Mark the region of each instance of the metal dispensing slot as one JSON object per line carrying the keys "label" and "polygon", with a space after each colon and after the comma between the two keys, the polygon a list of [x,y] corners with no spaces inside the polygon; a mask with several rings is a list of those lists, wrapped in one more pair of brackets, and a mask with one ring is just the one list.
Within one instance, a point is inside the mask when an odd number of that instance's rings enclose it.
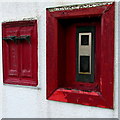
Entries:
{"label": "metal dispensing slot", "polygon": [[79,47],[78,55],[79,53],[78,58],[78,70],[79,74],[91,74],[91,33],[90,32],[88,33],[79,33],[79,46],[78,49]]}

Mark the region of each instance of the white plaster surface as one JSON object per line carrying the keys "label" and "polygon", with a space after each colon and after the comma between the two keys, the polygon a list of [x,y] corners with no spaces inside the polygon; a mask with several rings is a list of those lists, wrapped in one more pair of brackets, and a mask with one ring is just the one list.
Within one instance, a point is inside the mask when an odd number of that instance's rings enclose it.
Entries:
{"label": "white plaster surface", "polygon": [[[1,26],[0,29],[0,120],[2,117],[2,85],[3,81],[2,83],[3,78],[2,67],[2,44],[1,39],[2,35],[1,30]],[[2,13],[0,12],[0,22],[1,20],[1,15]],[[1,3],[0,5],[0,9],[1,11]]]}
{"label": "white plaster surface", "polygon": [[[48,0],[41,0],[41,2],[38,2],[38,0],[33,0],[36,2],[32,2],[32,0],[28,0],[27,2],[24,2],[24,0],[20,0],[23,2],[11,2],[11,0],[9,0],[9,2],[1,2],[0,5],[0,27],[2,22],[7,21],[17,20],[21,20],[24,18],[34,18],[38,20],[38,70],[38,74],[39,84],[37,88],[35,87],[16,86],[14,85],[3,85],[3,81],[2,60],[2,47],[1,26],[0,29],[0,111],[2,108],[2,114],[1,112],[0,117],[7,118],[117,118],[118,116],[118,4],[116,1],[116,7],[115,28],[115,63],[115,88],[114,97],[115,99],[114,110],[87,106],[68,103],[59,102],[51,101],[46,100],[46,8],[64,5],[88,3],[91,2],[88,0],[71,0],[71,3],[66,0],[52,0],[52,3]],[[93,2],[97,2],[98,0],[95,1],[93,0],[90,1]],[[103,1],[105,0],[100,0]]]}
{"label": "white plaster surface", "polygon": [[[118,72],[119,74],[120,72],[120,46],[119,48],[120,44],[120,0],[118,3]],[[119,90],[118,101],[119,105],[118,103],[119,112],[118,110],[118,116],[120,119],[120,89],[117,90]],[[120,86],[120,75],[118,74],[118,86]]]}

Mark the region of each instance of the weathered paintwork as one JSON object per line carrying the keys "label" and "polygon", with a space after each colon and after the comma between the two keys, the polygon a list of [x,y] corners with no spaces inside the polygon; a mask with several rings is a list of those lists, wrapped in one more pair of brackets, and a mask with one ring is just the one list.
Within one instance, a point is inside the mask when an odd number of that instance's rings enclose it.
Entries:
{"label": "weathered paintwork", "polygon": [[[114,3],[111,3],[113,4],[95,7],[70,10],[66,10],[54,11],[50,12],[48,8],[46,11],[47,17],[46,23],[47,22],[47,58],[46,63],[47,61],[47,99],[50,100],[60,101],[65,102],[81,104],[85,105],[94,106],[113,109],[113,94],[114,72]],[[76,51],[75,53],[76,47],[76,26],[80,26],[83,25],[94,25],[96,28],[96,38],[95,43],[96,41],[95,50],[95,82],[93,83],[87,83],[77,82],[75,81],[76,71],[76,67],[75,69],[76,63]]]}
{"label": "weathered paintwork", "polygon": [[31,21],[25,21],[7,22],[2,24],[2,36],[3,38],[8,37],[9,39],[9,36],[16,36],[14,37],[19,38],[22,36],[30,36],[30,42],[24,39],[20,39],[15,42],[12,40],[7,41],[7,42],[3,39],[3,62],[4,76],[3,74],[4,79],[4,83],[9,84],[26,85],[31,86],[35,86],[38,84],[37,75],[37,69],[38,65],[37,60],[37,21],[35,20]]}

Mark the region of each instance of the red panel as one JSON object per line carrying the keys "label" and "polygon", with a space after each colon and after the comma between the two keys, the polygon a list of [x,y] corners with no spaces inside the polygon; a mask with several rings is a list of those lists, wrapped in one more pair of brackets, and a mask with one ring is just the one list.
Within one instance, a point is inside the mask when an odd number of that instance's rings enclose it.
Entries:
{"label": "red panel", "polygon": [[[47,13],[47,99],[50,100],[60,101],[65,102],[81,104],[85,105],[101,107],[106,108],[113,108],[113,83],[114,77],[113,73],[114,69],[114,2],[113,4],[105,6],[101,6],[92,8],[87,8],[72,10],[50,12],[48,8]],[[90,26],[88,25],[92,26],[91,25],[96,27],[96,38],[95,43],[96,41],[95,50],[95,82],[93,83],[87,83],[77,82],[75,81],[76,73],[76,67],[75,69],[76,63],[76,27],[79,26]]]}
{"label": "red panel", "polygon": [[18,37],[26,35],[31,37],[31,42],[29,43],[28,41],[24,40],[18,40],[18,43],[14,43],[16,42],[9,40],[11,41],[7,42],[3,40],[3,59],[4,79],[4,83],[11,84],[26,85],[35,86],[38,84],[37,77],[37,39],[37,21],[35,20],[31,21],[23,21],[11,22],[3,23],[3,37],[14,36]]}
{"label": "red panel", "polygon": [[[57,29],[58,31],[57,26],[58,28],[57,24],[57,20],[55,18],[51,17],[51,16],[47,10],[47,19],[49,19],[49,21],[47,21],[47,33],[50,36],[47,36],[47,58],[50,58],[48,59],[47,60],[47,65],[49,66],[46,66],[50,69],[47,69],[47,73],[48,79],[47,86],[49,86],[49,88],[47,90],[47,95],[48,97],[51,93],[52,94],[53,91],[58,88],[58,75],[57,77],[58,71],[57,72],[58,68],[58,65],[57,67],[58,63],[58,56],[57,58],[58,54],[58,43],[57,38],[58,38],[57,34],[58,36],[57,32],[58,33]],[[49,34],[50,33],[55,33],[53,34]],[[51,84],[52,82],[52,86]],[[53,79],[54,78],[56,79]]]}
{"label": "red panel", "polygon": [[101,45],[101,72],[102,70],[101,75],[101,79],[102,77],[101,84],[101,91],[103,96],[106,101],[107,103],[108,101],[109,106],[112,106],[113,104],[113,93],[114,77],[114,11],[115,13],[114,8],[115,10],[114,5],[104,14],[103,14],[102,18],[101,31],[101,40],[102,38]]}
{"label": "red panel", "polygon": [[107,103],[104,98],[103,98],[101,94],[98,93],[93,91],[91,92],[78,91],[74,90],[66,90],[62,88],[60,88],[56,90],[49,98],[49,100],[61,101],[64,102],[73,103],[85,105],[92,106],[94,106],[106,108],[111,108],[113,107],[109,107],[108,101]]}
{"label": "red panel", "polygon": [[110,5],[107,5],[103,6],[101,8],[101,6],[89,8],[82,8],[78,10],[79,9],[71,10],[66,10],[51,12],[51,14],[52,16],[59,19],[60,18],[68,19],[69,18],[76,18],[80,17],[78,18],[83,17],[81,18],[89,16],[92,17],[99,16],[103,13],[110,7],[112,6]]}
{"label": "red panel", "polygon": [[[9,42],[9,45],[7,42],[3,41],[3,48],[6,48],[4,49],[3,50],[3,54],[4,52],[3,57],[3,65],[5,66],[4,69],[4,76],[6,80],[10,79],[12,77],[16,80],[18,80],[19,72],[18,68],[19,66],[18,62],[19,58],[18,54],[19,48],[17,44],[16,44],[12,41]],[[4,30],[3,35],[4,37],[13,36],[17,36],[18,32],[19,27],[18,29],[18,27],[12,28],[8,28],[4,27],[3,30]]]}
{"label": "red panel", "polygon": [[32,43],[34,40],[33,38],[32,40],[32,35],[33,31],[31,30],[33,30],[33,26],[29,26],[29,28],[28,26],[26,30],[26,27],[21,27],[20,32],[20,36],[23,35],[27,35],[31,36],[31,43],[29,43],[26,41],[22,41],[20,45],[21,49],[21,58],[20,56],[21,60],[21,64],[20,69],[21,67],[20,72],[21,70],[21,75],[19,76],[24,77],[32,77],[32,64],[33,66],[32,62],[33,64],[32,59]]}
{"label": "red panel", "polygon": [[8,75],[11,76],[17,76],[18,78],[18,46],[12,41],[11,41],[8,46],[8,51],[7,49],[8,54],[7,58],[8,56],[8,67],[9,71],[8,69]]}

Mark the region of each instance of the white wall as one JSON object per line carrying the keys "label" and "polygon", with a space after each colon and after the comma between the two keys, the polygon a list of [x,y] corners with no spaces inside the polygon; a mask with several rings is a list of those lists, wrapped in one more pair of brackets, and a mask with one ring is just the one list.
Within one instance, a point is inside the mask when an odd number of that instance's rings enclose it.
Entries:
{"label": "white wall", "polygon": [[[119,15],[118,22],[118,33],[120,33],[120,2],[119,0],[118,7],[118,17]],[[118,67],[119,65],[118,69],[118,73],[120,73],[120,48],[118,47]],[[119,90],[119,97],[118,100],[119,104],[118,108],[119,106],[119,112],[118,110],[119,115],[118,115],[120,119],[120,88]],[[120,45],[120,34],[118,34],[118,45],[119,47]],[[118,84],[120,87],[120,74],[118,77]]]}
{"label": "white wall", "polygon": [[[0,86],[1,84],[0,91],[0,96],[1,94],[1,89],[3,88],[2,98],[2,103],[0,98],[0,105],[1,103],[3,107],[2,110],[2,114],[4,118],[55,118],[53,117],[60,118],[91,118],[117,118],[118,116],[118,71],[117,73],[118,67],[118,26],[117,28],[118,20],[118,5],[116,2],[116,11],[115,28],[116,32],[115,33],[115,91],[114,95],[115,101],[115,109],[113,110],[103,108],[93,107],[81,105],[60,102],[50,101],[46,100],[46,9],[47,7],[74,4],[89,3],[89,0],[80,1],[76,0],[72,0],[68,4],[67,0],[51,0],[54,2],[50,2],[50,0],[42,0],[42,2],[15,2],[8,2],[0,3],[0,24],[5,21],[17,20],[21,20],[24,18],[34,18],[38,20],[38,65],[39,65],[38,69],[38,73],[39,83],[38,87],[28,87],[24,86],[8,85],[2,85],[3,78],[2,75],[3,74],[2,67],[2,51],[1,26],[0,29]],[[90,1],[94,2],[94,0]]]}
{"label": "white wall", "polygon": [[[2,59],[0,59],[0,118],[2,118],[2,79],[3,81],[2,74]],[[1,40],[1,36],[2,38],[1,33],[1,26],[0,28],[0,58],[2,58],[2,50],[1,52],[2,48],[2,45],[1,42],[2,44]],[[0,5],[0,10],[1,8],[1,3]],[[1,17],[1,13],[0,11],[0,15]],[[1,22],[1,18],[0,16],[0,20]]]}

